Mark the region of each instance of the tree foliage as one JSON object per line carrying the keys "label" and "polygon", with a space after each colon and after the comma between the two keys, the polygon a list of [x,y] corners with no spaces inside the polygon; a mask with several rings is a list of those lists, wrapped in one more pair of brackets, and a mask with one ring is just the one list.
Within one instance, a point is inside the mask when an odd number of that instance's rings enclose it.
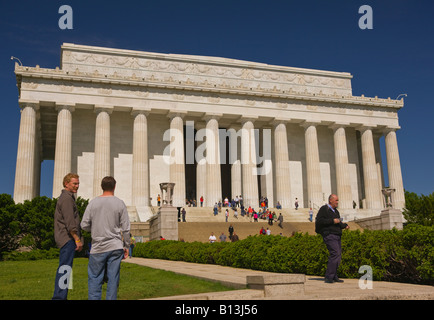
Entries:
{"label": "tree foliage", "polygon": [[[44,196],[25,201],[16,205],[11,196],[7,194],[0,194],[0,256],[4,252],[13,251],[20,247],[28,247],[32,249],[37,249],[48,250],[55,247],[54,232],[54,214],[57,202],[57,199],[51,199]],[[81,218],[86,208],[89,201],[79,197],[76,202]]]}
{"label": "tree foliage", "polygon": [[20,224],[17,218],[16,207],[15,203],[11,196],[7,194],[0,194],[0,253],[6,251],[10,251],[14,250],[18,248],[18,236],[20,233]]}
{"label": "tree foliage", "polygon": [[405,218],[409,224],[418,224],[426,226],[434,226],[434,192],[429,195],[423,195],[419,196],[415,193],[406,191],[405,194],[405,200],[406,204],[404,209],[403,214]]}

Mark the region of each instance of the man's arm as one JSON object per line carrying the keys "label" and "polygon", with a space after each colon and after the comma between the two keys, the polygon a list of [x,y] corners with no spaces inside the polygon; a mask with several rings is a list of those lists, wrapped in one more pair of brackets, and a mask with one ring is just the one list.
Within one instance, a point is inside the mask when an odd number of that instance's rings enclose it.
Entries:
{"label": "man's arm", "polygon": [[76,251],[81,251],[83,247],[83,244],[78,234],[78,230],[79,231],[77,227],[76,222],[74,215],[74,208],[75,206],[74,201],[71,197],[67,197],[62,201],[61,206],[61,210],[65,224],[65,227],[68,233],[72,236],[75,241],[76,245]]}
{"label": "man's arm", "polygon": [[340,221],[339,220],[339,225],[341,229],[349,229],[349,225]]}
{"label": "man's arm", "polygon": [[84,214],[80,225],[82,229],[88,232],[92,231],[91,230],[91,221],[90,217],[91,203],[89,203],[88,206],[87,206]]}
{"label": "man's arm", "polygon": [[[335,223],[339,223],[339,227],[342,229],[349,229],[349,225],[347,223],[343,223],[340,218],[338,219],[334,219],[335,221]],[[338,212],[339,217],[340,217],[340,213]],[[336,221],[337,220],[339,221]]]}
{"label": "man's arm", "polygon": [[128,256],[128,252],[130,244],[130,223],[128,213],[128,211],[126,206],[123,202],[123,206],[120,218],[120,225],[123,239],[124,255],[125,259]]}

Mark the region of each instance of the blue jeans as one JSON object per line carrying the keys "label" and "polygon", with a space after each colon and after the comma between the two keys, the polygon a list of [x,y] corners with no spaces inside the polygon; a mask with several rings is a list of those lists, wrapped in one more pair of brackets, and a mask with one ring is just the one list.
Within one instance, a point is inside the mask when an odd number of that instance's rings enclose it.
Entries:
{"label": "blue jeans", "polygon": [[120,266],[124,253],[123,249],[94,254],[90,254],[88,266],[88,300],[101,300],[103,279],[105,270],[107,270],[107,279],[108,277],[106,296],[106,300],[117,300],[117,291],[119,283],[120,273]]}
{"label": "blue jeans", "polygon": [[[69,280],[68,283],[65,275],[68,271],[62,271],[65,267],[62,266],[69,266],[72,271],[73,260],[75,253],[76,245],[74,240],[70,240],[60,249],[59,256],[59,266],[56,272],[54,291],[52,299],[55,300],[67,300],[68,289],[66,284],[69,284]],[[62,268],[62,270],[58,269]]]}

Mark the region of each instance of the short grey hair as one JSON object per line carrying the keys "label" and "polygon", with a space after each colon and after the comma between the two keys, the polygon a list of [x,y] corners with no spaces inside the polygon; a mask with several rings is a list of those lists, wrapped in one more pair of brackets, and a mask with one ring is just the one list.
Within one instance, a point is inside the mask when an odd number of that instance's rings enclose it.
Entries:
{"label": "short grey hair", "polygon": [[330,203],[330,201],[332,198],[338,196],[335,194],[330,194],[328,198],[328,202]]}

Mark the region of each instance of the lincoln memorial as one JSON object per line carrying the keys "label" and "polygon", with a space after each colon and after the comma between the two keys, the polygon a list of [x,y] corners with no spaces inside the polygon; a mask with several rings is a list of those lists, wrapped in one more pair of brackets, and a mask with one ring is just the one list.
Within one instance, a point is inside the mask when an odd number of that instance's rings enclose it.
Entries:
{"label": "lincoln memorial", "polygon": [[[336,193],[340,199],[339,207],[341,212],[365,217],[378,215],[387,206],[381,191],[386,187],[396,189],[390,198],[394,208],[403,209],[405,200],[396,132],[399,128],[398,112],[403,106],[403,100],[352,95],[351,73],[277,66],[225,58],[135,51],[79,45],[64,43],[61,48],[60,66],[53,69],[15,65],[21,113],[14,192],[14,200],[19,203],[39,195],[42,160],[54,160],[53,197],[60,196],[63,176],[69,172],[76,172],[80,177],[78,196],[89,199],[101,194],[100,182],[104,176],[113,175],[117,181],[116,194],[130,207],[135,207],[139,222],[149,219],[149,206],[156,206],[161,182],[174,182],[173,206],[184,206],[186,199],[204,199],[204,206],[211,207],[220,200],[242,195],[245,206],[258,207],[260,197],[265,195],[273,208],[278,201],[284,208],[293,208],[296,197],[301,208],[313,207],[315,211],[326,202],[329,193]],[[380,140],[384,136],[386,160],[381,158]],[[383,172],[383,161],[387,161],[387,172]],[[386,174],[389,180],[388,186],[383,182]]]}

